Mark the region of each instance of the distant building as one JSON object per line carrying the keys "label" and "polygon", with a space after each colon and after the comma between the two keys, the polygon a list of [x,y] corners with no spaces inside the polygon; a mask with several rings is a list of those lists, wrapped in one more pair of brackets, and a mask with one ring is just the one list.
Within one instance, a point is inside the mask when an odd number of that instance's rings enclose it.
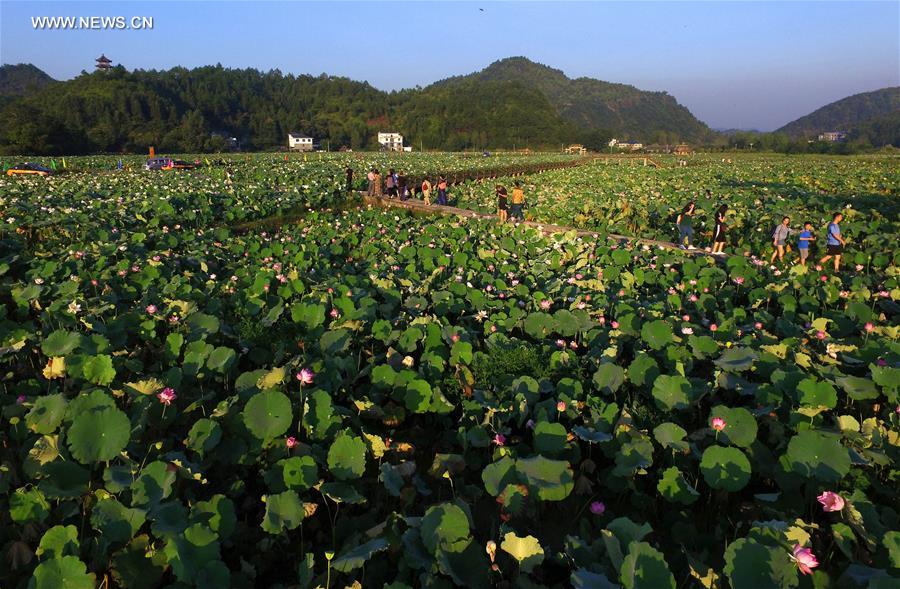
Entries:
{"label": "distant building", "polygon": [[628,151],[638,151],[643,148],[643,144],[641,143],[618,142],[615,147],[621,150]]}
{"label": "distant building", "polygon": [[401,134],[393,132],[379,132],[377,136],[377,141],[382,151],[404,151],[403,143],[404,139]]}
{"label": "distant building", "polygon": [[692,153],[691,148],[685,143],[679,143],[674,150],[674,154],[679,155],[688,155]]}
{"label": "distant building", "polygon": [[617,145],[618,141],[616,138],[611,138],[608,144],[608,146],[611,148],[615,147]]}
{"label": "distant building", "polygon": [[823,133],[818,136],[819,141],[833,142],[837,142],[842,141],[846,139],[846,133],[838,131],[832,131]]}
{"label": "distant building", "polygon": [[296,132],[290,132],[288,135],[288,146],[291,151],[313,151],[313,138]]}
{"label": "distant building", "polygon": [[577,144],[573,144],[565,148],[565,154],[583,155],[587,153],[587,149],[583,145]]}
{"label": "distant building", "polygon": [[95,60],[96,62],[95,67],[99,70],[103,71],[107,71],[112,68],[112,61],[105,56],[105,54],[101,54],[101,56]]}

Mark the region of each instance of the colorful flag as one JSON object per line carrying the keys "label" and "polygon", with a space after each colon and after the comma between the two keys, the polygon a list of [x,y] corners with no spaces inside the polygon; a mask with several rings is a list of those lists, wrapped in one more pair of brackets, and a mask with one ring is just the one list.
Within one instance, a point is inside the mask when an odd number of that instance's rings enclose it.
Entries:
{"label": "colorful flag", "polygon": [[67,166],[66,160],[64,157],[62,161],[63,163],[63,167],[64,169],[68,167]]}

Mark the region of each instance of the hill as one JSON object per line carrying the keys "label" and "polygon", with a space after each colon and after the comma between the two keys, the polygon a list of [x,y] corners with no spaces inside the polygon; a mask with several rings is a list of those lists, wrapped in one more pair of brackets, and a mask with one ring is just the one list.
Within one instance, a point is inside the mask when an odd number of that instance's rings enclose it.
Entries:
{"label": "hill", "polygon": [[671,143],[681,140],[698,140],[709,135],[710,129],[667,93],[643,91],[629,85],[607,82],[586,77],[570,79],[561,71],[522,57],[512,57],[495,62],[480,72],[464,76],[449,78],[435,84],[440,87],[464,82],[514,82],[539,91],[550,101],[562,119],[580,128],[606,130],[622,138],[653,142]]}
{"label": "hill", "polygon": [[534,147],[557,148],[563,143],[576,142],[601,149],[612,135],[649,142],[669,142],[698,139],[710,131],[669,95],[658,92],[644,92],[628,86],[585,79],[569,80],[563,73],[518,57],[498,62],[473,75],[451,79],[424,88],[385,93],[364,82],[333,76],[283,75],[278,69],[267,72],[211,66],[193,69],[175,68],[165,71],[128,71],[119,66],[106,72],[91,72],[41,88],[30,85],[27,93],[0,106],[0,154],[42,154],[110,152],[144,152],[150,144],[162,151],[198,152],[224,149],[224,136],[236,136],[244,149],[273,149],[284,145],[288,131],[301,131],[332,147],[373,148],[377,130],[396,130],[404,134],[409,145],[434,149]]}
{"label": "hill", "polygon": [[54,79],[32,64],[0,65],[0,97],[21,96],[27,93],[36,91],[54,82]]}
{"label": "hill", "polygon": [[889,116],[900,111],[900,87],[890,87],[870,92],[856,94],[826,105],[780,128],[776,132],[785,133],[794,138],[812,138],[823,132],[834,131],[854,131],[873,119]]}

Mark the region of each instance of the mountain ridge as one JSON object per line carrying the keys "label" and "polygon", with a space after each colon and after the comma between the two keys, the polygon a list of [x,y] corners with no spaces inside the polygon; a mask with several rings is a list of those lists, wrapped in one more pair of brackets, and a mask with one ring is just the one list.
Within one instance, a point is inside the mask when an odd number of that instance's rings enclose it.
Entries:
{"label": "mountain ridge", "polygon": [[835,131],[848,132],[856,130],[871,120],[885,117],[900,111],[900,85],[851,95],[827,104],[777,129],[775,133],[785,133],[794,138],[813,138],[820,133]]}
{"label": "mountain ridge", "polygon": [[0,104],[0,152],[90,153],[96,151],[143,151],[148,144],[171,151],[204,151],[223,148],[223,135],[237,137],[245,149],[268,149],[284,146],[287,131],[302,131],[334,147],[374,148],[374,132],[391,128],[405,134],[407,144],[445,150],[521,147],[559,148],[564,143],[581,143],[593,149],[604,149],[610,137],[653,143],[703,140],[711,136],[709,128],[666,92],[646,92],[631,86],[582,77],[570,79],[562,71],[519,57],[496,61],[477,73],[440,80],[426,87],[385,92],[365,83],[342,77],[283,74],[277,70],[234,69],[218,66],[129,71],[119,65],[105,72],[84,72],[71,80],[52,82],[52,91],[38,85]]}

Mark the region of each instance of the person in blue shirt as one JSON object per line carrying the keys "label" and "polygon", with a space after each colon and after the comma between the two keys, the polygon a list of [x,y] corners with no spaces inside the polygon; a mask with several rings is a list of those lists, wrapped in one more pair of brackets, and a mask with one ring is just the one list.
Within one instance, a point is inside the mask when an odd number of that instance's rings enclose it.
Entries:
{"label": "person in blue shirt", "polygon": [[804,229],[800,232],[798,240],[798,247],[800,258],[799,264],[805,267],[807,259],[809,255],[810,247],[810,242],[816,239],[812,233],[812,223],[807,220],[804,224]]}
{"label": "person in blue shirt", "polygon": [[844,250],[845,241],[842,237],[839,224],[843,218],[842,213],[838,212],[834,214],[832,222],[828,226],[827,230],[826,255],[820,260],[819,264],[824,264],[830,259],[834,258],[834,271],[838,272],[842,255]]}

